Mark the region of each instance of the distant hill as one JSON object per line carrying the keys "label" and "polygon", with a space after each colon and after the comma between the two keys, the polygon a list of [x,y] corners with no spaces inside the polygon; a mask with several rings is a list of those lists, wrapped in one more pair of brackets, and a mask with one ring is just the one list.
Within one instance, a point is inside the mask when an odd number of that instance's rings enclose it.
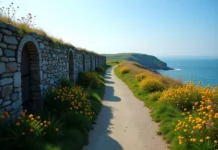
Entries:
{"label": "distant hill", "polygon": [[157,69],[167,70],[171,70],[173,68],[168,67],[166,63],[160,60],[154,56],[150,55],[143,54],[137,53],[121,53],[117,54],[101,54],[105,56],[106,56],[108,62],[109,61],[115,61],[113,60],[122,61],[133,61],[139,63],[148,68],[156,70]]}

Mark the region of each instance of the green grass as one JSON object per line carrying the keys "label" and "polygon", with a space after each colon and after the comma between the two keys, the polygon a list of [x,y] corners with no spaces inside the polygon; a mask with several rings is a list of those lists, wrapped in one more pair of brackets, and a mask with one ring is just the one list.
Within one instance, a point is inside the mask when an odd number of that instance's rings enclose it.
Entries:
{"label": "green grass", "polygon": [[174,132],[175,124],[176,124],[178,119],[182,119],[181,111],[176,109],[172,106],[162,102],[159,102],[158,99],[161,95],[161,91],[160,93],[150,93],[142,91],[138,85],[139,85],[139,83],[135,77],[135,74],[131,72],[127,74],[121,74],[118,67],[115,68],[115,73],[119,79],[120,78],[124,83],[126,83],[133,93],[137,98],[144,102],[145,106],[148,107],[151,111],[151,116],[153,120],[154,121],[159,123],[159,131],[157,131],[157,135],[162,135],[166,142],[170,144],[170,148],[176,150],[182,150],[187,149],[186,145],[178,145],[178,141],[177,136],[178,138],[178,132]]}

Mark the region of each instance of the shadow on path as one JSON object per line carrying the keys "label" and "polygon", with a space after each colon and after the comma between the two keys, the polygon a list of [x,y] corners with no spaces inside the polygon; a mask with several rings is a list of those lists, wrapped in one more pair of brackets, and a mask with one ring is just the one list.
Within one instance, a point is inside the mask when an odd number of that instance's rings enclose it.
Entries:
{"label": "shadow on path", "polygon": [[[112,107],[108,106],[105,104],[103,104],[97,120],[97,124],[94,126],[94,130],[91,131],[89,135],[89,145],[86,146],[82,149],[85,150],[123,150],[122,146],[115,140],[108,135],[111,133],[111,129],[113,129],[113,124],[111,123],[111,119],[113,119],[113,111],[114,111]],[[112,86],[108,86],[107,84],[114,84],[114,82],[112,81],[107,81],[106,85],[105,90],[104,101],[109,101],[113,102],[116,101],[116,102],[120,101],[120,98],[115,96],[114,95],[114,89]],[[109,79],[111,79],[111,74],[109,73],[111,70],[111,68],[109,68],[105,76],[108,76]]]}

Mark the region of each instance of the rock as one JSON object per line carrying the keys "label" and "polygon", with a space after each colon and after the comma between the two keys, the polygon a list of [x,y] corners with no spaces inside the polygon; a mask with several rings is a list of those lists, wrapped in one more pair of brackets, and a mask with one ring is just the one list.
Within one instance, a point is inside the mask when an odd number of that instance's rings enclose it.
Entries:
{"label": "rock", "polygon": [[3,100],[1,98],[0,101],[0,106],[2,104]]}
{"label": "rock", "polygon": [[9,56],[14,57],[15,55],[15,51],[13,50],[6,49],[4,52],[5,56],[8,56],[11,57]]}
{"label": "rock", "polygon": [[50,84],[53,84],[54,82],[54,80],[52,78],[50,81]]}
{"label": "rock", "polygon": [[11,85],[5,85],[7,86],[3,86],[3,88],[1,92],[1,97],[4,97],[12,93],[13,86]]}
{"label": "rock", "polygon": [[21,73],[20,72],[16,72],[15,74],[14,72],[14,78],[13,76],[14,82],[14,87],[20,87],[21,85]]}
{"label": "rock", "polygon": [[20,92],[21,91],[21,87],[17,88],[14,88],[14,92]]}
{"label": "rock", "polygon": [[0,62],[8,62],[8,58],[6,57],[0,57]]}
{"label": "rock", "polygon": [[3,34],[10,35],[8,36],[12,35],[12,32],[8,30],[4,29],[2,29],[0,30]]}
{"label": "rock", "polygon": [[6,48],[8,46],[4,43],[1,43],[0,41],[0,48]]}
{"label": "rock", "polygon": [[2,104],[2,107],[4,107],[12,103],[11,102],[9,99],[8,101],[4,101]]}
{"label": "rock", "polygon": [[46,79],[47,78],[47,74],[45,72],[43,75],[43,79]]}
{"label": "rock", "polygon": [[4,55],[3,54],[1,47],[0,50],[0,56]]}
{"label": "rock", "polygon": [[11,96],[11,100],[14,101],[16,101],[18,98],[18,93],[13,93]]}
{"label": "rock", "polygon": [[15,36],[11,36],[5,35],[3,38],[3,40],[5,43],[10,44],[17,45],[18,43],[18,42]]}
{"label": "rock", "polygon": [[39,45],[40,49],[44,49],[45,47],[43,43],[40,43]]}
{"label": "rock", "polygon": [[7,24],[7,28],[11,31],[14,32],[16,32],[20,29],[10,24]]}
{"label": "rock", "polygon": [[12,78],[4,78],[0,80],[0,86],[6,85],[12,83],[13,82]]}
{"label": "rock", "polygon": [[22,99],[18,99],[18,100],[12,103],[12,109],[16,109],[20,106],[22,105]]}
{"label": "rock", "polygon": [[9,58],[9,60],[8,58],[9,62],[13,62],[17,60],[14,58]]}
{"label": "rock", "polygon": [[17,48],[17,46],[15,45],[8,45],[7,48],[9,49],[16,50]]}
{"label": "rock", "polygon": [[6,69],[5,68],[5,63],[4,62],[0,62],[0,74],[1,74],[5,73]]}
{"label": "rock", "polygon": [[0,28],[6,28],[7,26],[7,24],[3,22],[0,22]]}
{"label": "rock", "polygon": [[6,111],[11,111],[12,110],[12,106],[10,105],[6,107],[5,108]]}
{"label": "rock", "polygon": [[13,73],[5,73],[1,75],[2,78],[11,77],[13,76]]}
{"label": "rock", "polygon": [[9,72],[15,72],[17,69],[17,63],[13,62],[10,62],[6,63],[6,71]]}

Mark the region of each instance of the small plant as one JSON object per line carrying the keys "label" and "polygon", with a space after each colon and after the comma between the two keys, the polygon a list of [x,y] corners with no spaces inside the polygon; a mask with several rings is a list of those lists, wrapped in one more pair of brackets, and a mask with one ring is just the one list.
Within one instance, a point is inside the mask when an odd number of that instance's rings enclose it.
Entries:
{"label": "small plant", "polygon": [[123,74],[129,73],[131,71],[129,67],[123,66],[125,67],[120,68],[120,70],[119,71]]}
{"label": "small plant", "polygon": [[98,68],[97,66],[95,70],[98,72],[104,72],[105,71],[104,67],[100,66]]}
{"label": "small plant", "polygon": [[18,5],[16,9],[14,6],[14,3],[12,3],[8,6],[10,7],[1,7],[0,10],[0,17],[5,17],[7,22],[9,23],[13,21],[15,21],[15,16],[17,12],[18,8],[19,9]]}
{"label": "small plant", "polygon": [[147,73],[146,72],[142,72],[138,74],[134,77],[139,81],[139,82],[143,80],[147,77],[148,77]]}
{"label": "small plant", "polygon": [[88,87],[97,88],[101,85],[101,81],[98,75],[94,72],[81,72],[79,73],[78,84],[84,87]]}
{"label": "small plant", "polygon": [[153,78],[148,78],[143,80],[142,80],[139,85],[142,90],[148,92],[153,92],[162,91],[164,88],[163,84],[157,79]]}
{"label": "small plant", "polygon": [[169,88],[168,90],[164,91],[160,99],[160,101],[164,101],[168,103],[173,105],[181,110],[183,110],[185,107],[188,110],[192,110],[192,107],[195,102],[200,102],[202,98],[201,95],[201,89],[200,85],[198,86],[197,86],[193,83],[191,82],[187,84],[177,88]]}
{"label": "small plant", "polygon": [[88,116],[91,120],[92,116],[93,118],[94,112],[91,111],[91,103],[89,99],[88,101],[88,93],[83,91],[83,89],[79,86],[74,86],[72,87],[61,87],[55,90],[54,89],[49,93],[50,97],[46,99],[46,105],[49,110],[54,113],[58,115],[68,113],[66,112],[72,111],[81,115],[83,115]]}
{"label": "small plant", "polygon": [[218,147],[218,135],[217,137],[218,129],[217,130],[218,122],[218,87],[214,87],[211,91],[210,87],[206,87],[202,89],[201,90],[201,101],[195,101],[192,106],[192,109],[193,113],[192,113],[185,108],[184,107],[184,112],[181,114],[185,117],[184,118],[183,120],[178,120],[178,123],[177,123],[174,131],[179,133],[178,142],[179,144],[183,144],[185,143],[189,145],[190,149],[209,149],[207,150],[213,149],[217,149]]}
{"label": "small plant", "polygon": [[60,83],[61,87],[72,87],[73,85],[72,81],[70,79],[66,79],[62,78],[61,81],[61,85]]}

